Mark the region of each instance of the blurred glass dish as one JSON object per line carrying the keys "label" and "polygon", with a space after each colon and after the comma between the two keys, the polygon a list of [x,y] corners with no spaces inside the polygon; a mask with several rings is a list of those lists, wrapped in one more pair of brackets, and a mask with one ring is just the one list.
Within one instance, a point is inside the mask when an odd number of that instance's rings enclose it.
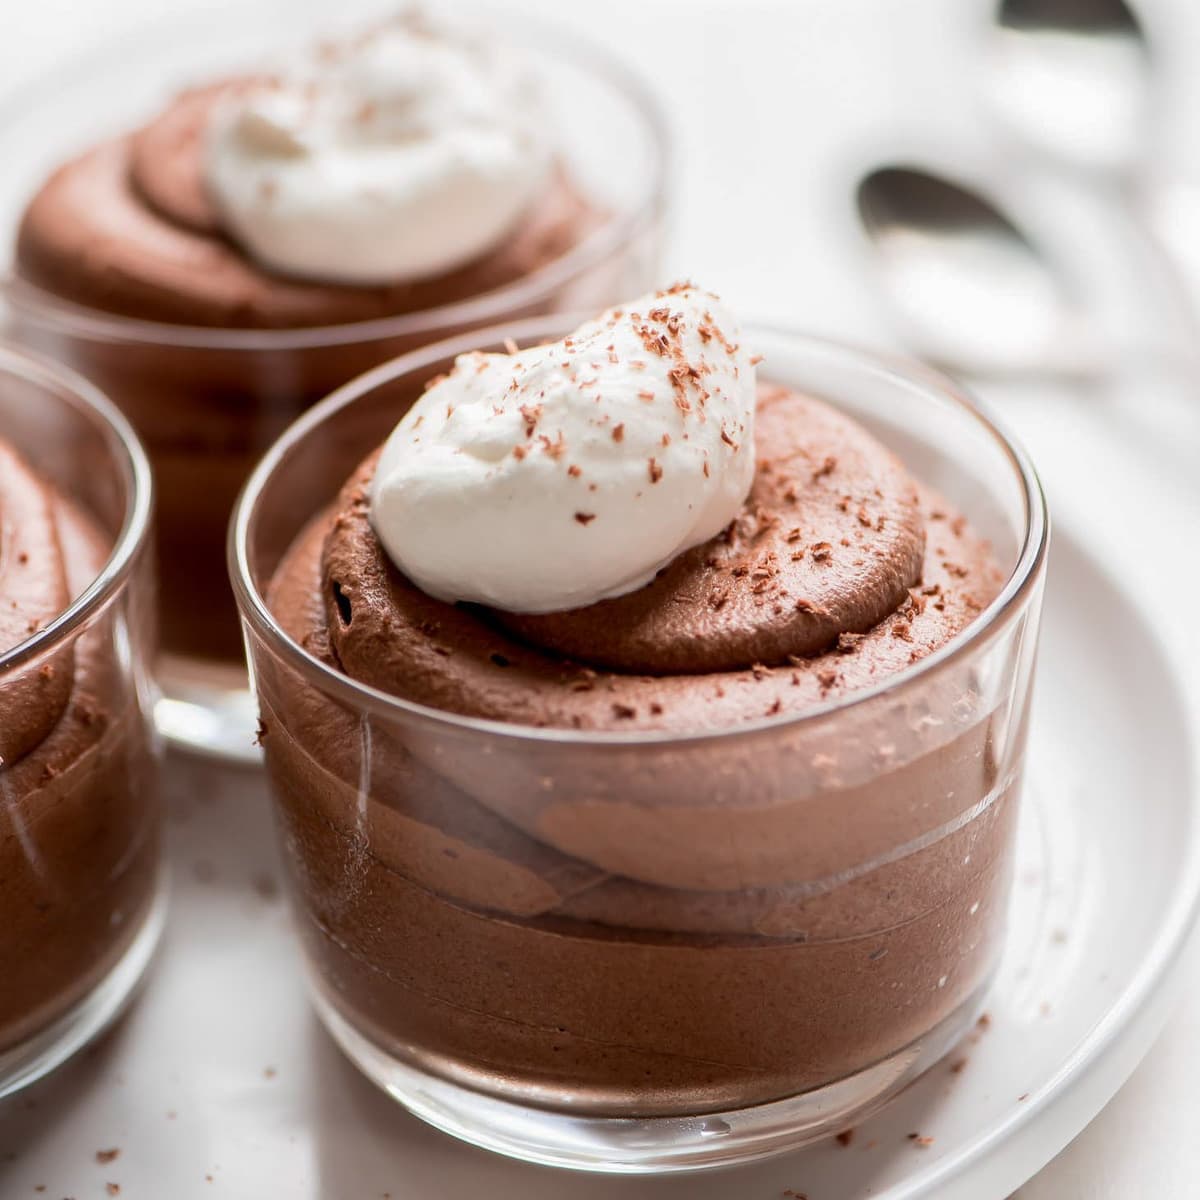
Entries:
{"label": "blurred glass dish", "polygon": [[33,1081],[85,1044],[115,1018],[144,972],[162,927],[164,897],[159,844],[160,817],[150,676],[155,640],[154,585],[149,533],[151,502],[150,468],[129,427],[99,392],[77,376],[8,348],[0,348],[0,710],[0,1075],[0,1096]]}

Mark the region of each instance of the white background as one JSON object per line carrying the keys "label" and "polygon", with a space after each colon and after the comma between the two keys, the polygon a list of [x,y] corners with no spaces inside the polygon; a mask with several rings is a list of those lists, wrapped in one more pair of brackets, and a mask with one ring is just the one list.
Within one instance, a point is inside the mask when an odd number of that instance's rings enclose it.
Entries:
{"label": "white background", "polygon": [[[876,344],[896,342],[856,232],[850,202],[854,179],[878,159],[914,157],[967,173],[1012,180],[1003,148],[978,100],[979,61],[989,0],[727,0],[589,0],[514,0],[514,7],[543,10],[583,28],[622,51],[647,77],[668,105],[681,149],[666,275],[686,275],[719,292],[747,317],[767,318]],[[1097,1121],[1020,1193],[1023,1200],[1185,1197],[1197,1195],[1200,1052],[1200,1008],[1186,1001],[1151,1055]],[[99,39],[165,14],[162,0],[0,0],[0,92]],[[1200,110],[1200,7],[1181,0],[1147,0],[1142,9],[1159,39],[1168,102],[1177,114],[1155,130],[1159,168],[1182,177],[1200,174],[1200,121],[1188,116]],[[1080,396],[1027,394],[1011,399],[1010,418],[1030,444],[1051,483],[1051,501],[1076,502],[1083,493],[1102,506],[1106,482],[1071,457]],[[1104,275],[1118,305],[1132,303],[1132,320],[1156,320],[1134,286],[1122,288],[1123,250],[1115,241],[1101,253],[1083,237],[1107,237],[1108,215],[1080,199],[1065,203],[1066,253]],[[1155,434],[1200,466],[1200,426],[1177,407],[1167,412]],[[221,900],[225,905],[267,905],[282,927],[283,915],[244,881]],[[1110,398],[1114,422],[1137,396]],[[246,1051],[269,1060],[269,1042]],[[1193,970],[1189,999],[1200,985],[1200,970]],[[315,1041],[317,1063],[332,1050]]]}

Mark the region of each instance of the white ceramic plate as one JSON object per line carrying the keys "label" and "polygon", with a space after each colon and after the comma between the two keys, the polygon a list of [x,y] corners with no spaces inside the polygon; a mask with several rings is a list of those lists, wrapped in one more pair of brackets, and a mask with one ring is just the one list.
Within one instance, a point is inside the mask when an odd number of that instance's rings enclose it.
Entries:
{"label": "white ceramic plate", "polygon": [[[171,764],[174,904],[163,954],[140,1005],[110,1037],[57,1075],[0,1106],[0,1196],[104,1198],[111,1182],[125,1199],[472,1200],[774,1200],[799,1194],[814,1200],[932,1196],[984,1200],[1005,1196],[1060,1150],[1100,1109],[1147,1049],[1164,1018],[1200,879],[1193,768],[1179,692],[1150,624],[1070,538],[1059,532],[1054,549],[1009,951],[990,1002],[988,1026],[841,1146],[835,1141],[751,1167],[681,1178],[615,1180],[526,1167],[456,1143],[408,1116],[345,1063],[308,1011],[278,887],[269,816],[259,775],[206,764]],[[96,1153],[112,1149],[120,1156],[101,1164]]]}

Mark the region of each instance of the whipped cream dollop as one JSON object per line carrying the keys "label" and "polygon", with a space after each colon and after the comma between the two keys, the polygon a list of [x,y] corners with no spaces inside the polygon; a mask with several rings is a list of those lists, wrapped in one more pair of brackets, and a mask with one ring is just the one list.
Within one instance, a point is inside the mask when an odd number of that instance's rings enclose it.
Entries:
{"label": "whipped cream dollop", "polygon": [[414,403],[387,440],[377,466],[371,497],[371,522],[396,567],[425,592],[444,601],[472,601],[510,612],[543,613],[584,606],[640,588],[679,554],[714,537],[739,513],[754,479],[755,361],[742,345],[738,323],[716,297],[689,285],[679,285],[606,312],[562,341],[505,354],[466,353]]}
{"label": "whipped cream dollop", "polygon": [[324,47],[270,79],[233,92],[214,112],[203,149],[205,179],[229,232],[259,261],[282,272],[329,282],[379,284],[443,274],[485,253],[508,233],[545,184],[553,157],[535,82],[516,51],[480,34],[431,25],[422,14],[409,12],[353,41]]}

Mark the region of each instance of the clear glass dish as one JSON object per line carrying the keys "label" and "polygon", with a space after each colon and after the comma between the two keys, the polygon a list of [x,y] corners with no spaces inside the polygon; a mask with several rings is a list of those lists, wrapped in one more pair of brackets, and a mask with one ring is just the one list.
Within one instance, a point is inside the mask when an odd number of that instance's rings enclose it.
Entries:
{"label": "clear glass dish", "polygon": [[0,347],[0,441],[7,443],[61,498],[46,506],[11,460],[0,466],[0,602],[9,612],[35,601],[38,580],[65,573],[69,602],[52,620],[20,620],[38,630],[13,645],[0,645],[0,1022],[0,1097],[29,1083],[66,1059],[115,1019],[144,972],[162,928],[164,896],[160,856],[160,807],[156,776],[158,742],[151,720],[154,691],[150,674],[155,643],[154,580],[150,538],[151,484],[148,463],[128,424],[96,389],[76,375],[7,347]]}
{"label": "clear glass dish", "polygon": [[[160,727],[169,738],[198,750],[253,759],[253,719],[235,610],[228,591],[223,552],[228,517],[238,491],[258,457],[307,406],[376,363],[461,331],[539,313],[603,307],[655,283],[663,222],[668,141],[660,110],[639,81],[603,51],[568,34],[523,20],[504,23],[501,34],[527,52],[544,88],[567,168],[579,185],[607,214],[599,226],[557,260],[515,282],[458,303],[379,320],[283,331],[201,328],[133,319],[71,305],[11,275],[2,287],[9,334],[92,378],[124,410],[142,439],[154,468],[158,502],[156,533],[161,583]],[[333,12],[318,0],[254,0],[222,20],[216,11],[176,16],[61,72],[9,101],[0,118],[0,146],[7,169],[0,190],[0,223],[14,232],[25,202],[48,173],[73,153],[142,122],[184,84],[220,77],[344,27],[359,31],[395,6],[371,0],[348,0]]]}
{"label": "clear glass dish", "polygon": [[939,650],[878,684],[794,717],[767,718],[714,735],[613,734],[527,728],[434,711],[361,685],[313,656],[283,633],[264,592],[287,548],[425,386],[461,352],[560,337],[574,322],[540,320],[496,328],[402,357],[347,385],[296,423],[253,472],[231,527],[230,564],[262,716],[264,749],[315,1006],[334,1037],[363,1071],[421,1117],[473,1143],[535,1162],[605,1171],[683,1170],[765,1156],[842,1128],[881,1103],[944,1054],[976,1018],[1002,945],[1047,543],[1045,503],[1028,461],[943,377],[836,345],[769,329],[745,330],[769,381],[827,399],[868,427],[990,539],[1007,581],[980,618]]}

